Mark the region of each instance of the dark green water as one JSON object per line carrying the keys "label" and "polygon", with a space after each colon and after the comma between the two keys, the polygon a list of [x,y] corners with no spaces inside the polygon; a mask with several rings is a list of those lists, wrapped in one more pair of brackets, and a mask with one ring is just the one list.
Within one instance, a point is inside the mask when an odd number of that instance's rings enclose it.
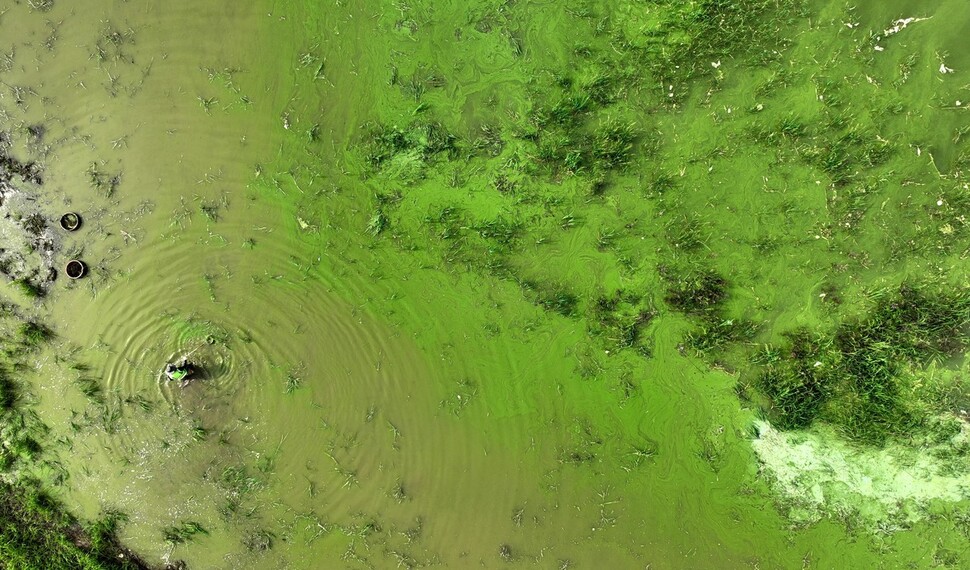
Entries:
{"label": "dark green water", "polygon": [[[66,208],[81,212],[86,224],[62,246],[84,258],[93,271],[29,308],[57,330],[57,344],[27,371],[55,464],[37,470],[71,509],[87,517],[112,507],[130,515],[121,537],[150,561],[184,560],[193,568],[483,567],[596,568],[752,568],[961,567],[967,564],[966,469],[944,471],[909,441],[865,451],[822,423],[785,437],[767,428],[765,405],[752,388],[751,353],[799,325],[823,331],[909,277],[963,290],[967,282],[967,58],[960,50],[969,15],[960,1],[896,2],[863,9],[838,3],[703,5],[642,1],[333,3],[260,2],[114,2],[0,2],[0,129],[20,134],[28,124],[47,126],[43,144],[18,149],[43,164],[42,207],[53,217]],[[728,294],[717,326],[753,322],[753,333],[700,355],[685,338],[699,320],[670,306],[671,276],[702,268],[725,276]],[[966,362],[961,358],[910,372],[901,395],[928,414],[960,418]],[[164,362],[186,352],[198,359],[210,377],[181,390],[159,379]],[[165,540],[163,528],[194,521],[209,531],[183,544]],[[92,186],[91,168],[121,178],[112,193]],[[917,18],[889,35],[897,19]]]}

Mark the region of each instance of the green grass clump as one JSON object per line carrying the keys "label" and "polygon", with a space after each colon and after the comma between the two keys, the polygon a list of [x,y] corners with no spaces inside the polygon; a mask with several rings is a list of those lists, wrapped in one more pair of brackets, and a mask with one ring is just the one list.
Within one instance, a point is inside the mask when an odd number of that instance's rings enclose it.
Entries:
{"label": "green grass clump", "polygon": [[30,435],[26,431],[21,429],[14,432],[11,439],[2,447],[0,447],[0,468],[4,471],[13,471],[19,465],[27,464],[35,459],[40,453],[42,449],[39,443]]}
{"label": "green grass clump", "polygon": [[568,317],[575,317],[578,313],[579,297],[571,291],[562,283],[546,283],[533,280],[523,280],[522,285],[523,290],[531,294],[534,303],[547,310]]}
{"label": "green grass clump", "polygon": [[181,544],[193,540],[197,535],[201,534],[208,535],[208,531],[198,522],[188,521],[164,528],[162,533],[166,541],[174,545]]}
{"label": "green grass clump", "polygon": [[604,173],[624,169],[632,161],[637,141],[643,137],[631,123],[622,122],[614,117],[604,117],[594,122],[594,110],[604,106],[593,101],[589,96],[572,94],[550,107],[545,107],[539,104],[530,119],[530,131],[520,137],[534,145],[530,153],[543,168],[554,174],[590,174],[601,177]]}
{"label": "green grass clump", "polygon": [[696,319],[697,326],[686,334],[684,340],[686,345],[701,353],[713,352],[723,349],[731,343],[750,341],[757,332],[757,324],[749,320],[741,318],[728,318],[724,305],[728,298],[729,287],[727,281],[717,272],[708,268],[694,268],[674,277],[668,276],[669,284],[665,298],[666,303],[673,308]]}
{"label": "green grass clump", "polygon": [[18,398],[18,391],[16,383],[10,375],[4,370],[0,370],[0,414],[12,411]]}
{"label": "green grass clump", "polygon": [[485,243],[485,245],[491,252],[510,253],[515,250],[519,239],[525,231],[522,223],[516,220],[509,220],[501,217],[481,221],[475,224],[472,228]]}
{"label": "green grass clump", "polygon": [[35,299],[41,298],[45,295],[45,291],[27,279],[18,279],[11,282],[11,285],[23,295],[28,298]]}
{"label": "green grass clump", "polygon": [[624,167],[631,161],[633,153],[633,145],[636,135],[632,124],[622,123],[612,117],[599,125],[591,137],[591,151],[595,170],[611,170]]}
{"label": "green grass clump", "polygon": [[716,351],[722,349],[731,343],[750,341],[758,331],[758,325],[750,320],[723,318],[712,314],[702,322],[700,326],[688,332],[685,336],[685,341],[687,345],[701,353]]}
{"label": "green grass clump", "polygon": [[92,549],[96,550],[100,550],[116,541],[116,535],[120,525],[128,520],[128,516],[119,511],[110,510],[103,513],[101,517],[97,520],[83,525],[91,544]]}
{"label": "green grass clump", "polygon": [[416,121],[404,128],[386,125],[377,125],[370,129],[363,144],[364,154],[368,163],[377,171],[383,171],[388,177],[411,183],[423,178],[425,170],[438,154],[447,156],[455,154],[457,138],[440,123],[431,121]]}
{"label": "green grass clump", "polygon": [[628,348],[636,350],[647,357],[651,353],[651,347],[643,342],[643,335],[656,315],[656,311],[650,306],[642,296],[628,291],[619,290],[610,295],[599,295],[591,305],[587,321],[591,333],[603,339],[609,347],[621,349]]}
{"label": "green grass clump", "polygon": [[787,333],[785,343],[779,348],[766,347],[754,360],[763,369],[757,385],[770,402],[768,410],[773,422],[783,428],[805,428],[820,419],[838,426],[850,438],[868,444],[883,444],[889,437],[910,435],[923,425],[929,412],[939,413],[950,410],[930,410],[904,393],[908,370],[917,370],[933,361],[944,362],[959,356],[970,346],[970,293],[963,291],[940,291],[903,284],[896,292],[881,295],[863,318],[843,320],[831,334],[813,333],[801,328]]}
{"label": "green grass clump", "polygon": [[803,14],[803,2],[795,0],[702,0],[691,2],[665,0],[655,3],[659,9],[639,10],[624,14],[624,18],[617,23],[615,43],[638,56],[662,85],[682,82],[699,74],[712,72],[711,62],[724,58],[740,59],[749,58],[755,64],[771,59],[791,40],[779,32]]}
{"label": "green grass clump", "polygon": [[665,301],[673,308],[689,315],[701,316],[710,314],[719,310],[721,304],[727,297],[728,292],[726,280],[717,272],[707,269],[691,271],[680,277],[674,279],[667,291]]}
{"label": "green grass clump", "polygon": [[873,167],[882,164],[890,157],[894,150],[893,144],[871,132],[866,132],[856,128],[851,128],[841,132],[830,132],[814,138],[811,143],[799,145],[797,151],[805,161],[825,172],[835,185],[845,185],[855,178],[859,170]]}
{"label": "green grass clump", "polygon": [[80,374],[74,381],[74,383],[81,392],[89,399],[93,402],[100,404],[104,404],[104,395],[100,384],[97,379],[83,374]]}
{"label": "green grass clump", "polygon": [[263,529],[259,529],[246,535],[243,539],[242,542],[246,549],[253,552],[261,552],[269,550],[273,547],[275,539],[275,535],[271,532]]}
{"label": "green grass clump", "polygon": [[833,184],[842,187],[854,182],[861,172],[885,164],[896,152],[896,145],[878,132],[878,127],[859,122],[832,102],[839,96],[833,90],[826,90],[824,95],[827,106],[814,117],[804,118],[790,113],[772,121],[756,123],[750,134],[755,141],[773,148],[791,149],[794,158],[823,172]]}
{"label": "green grass clump", "polygon": [[13,569],[73,570],[148,569],[148,565],[119,544],[115,533],[125,518],[117,513],[108,513],[95,523],[83,525],[62,510],[59,504],[32,485],[13,485],[0,482],[0,566]]}
{"label": "green grass clump", "polygon": [[786,333],[786,343],[781,350],[766,345],[755,357],[755,361],[765,367],[757,386],[771,401],[773,417],[776,424],[782,429],[796,429],[808,427],[822,411],[823,406],[834,392],[837,382],[830,356],[832,348],[832,338],[816,335],[806,329],[797,329]]}
{"label": "green grass clump", "polygon": [[257,478],[250,475],[247,469],[243,466],[230,466],[225,468],[220,472],[217,482],[226,492],[235,497],[240,497],[263,487],[263,483]]}
{"label": "green grass clump", "polygon": [[21,342],[25,348],[34,348],[38,347],[53,337],[53,332],[47,327],[41,324],[31,321],[26,321],[20,325],[19,330]]}

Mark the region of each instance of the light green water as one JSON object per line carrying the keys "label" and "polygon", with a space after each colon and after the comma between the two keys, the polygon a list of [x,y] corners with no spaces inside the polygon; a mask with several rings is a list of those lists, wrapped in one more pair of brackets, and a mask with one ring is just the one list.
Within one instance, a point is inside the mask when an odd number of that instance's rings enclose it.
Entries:
{"label": "light green water", "polygon": [[[957,167],[965,145],[954,133],[966,125],[968,57],[958,50],[968,15],[960,2],[904,3],[855,10],[838,3],[812,5],[783,29],[783,54],[756,66],[727,58],[697,64],[714,70],[695,83],[665,87],[629,79],[642,73],[615,38],[647,31],[664,8],[644,2],[309,3],[59,1],[46,13],[16,1],[0,4],[4,129],[41,122],[48,127],[44,148],[29,149],[45,165],[44,204],[52,216],[69,207],[85,217],[82,230],[65,238],[64,252],[75,251],[93,268],[88,279],[66,283],[35,310],[58,331],[57,349],[39,358],[31,374],[38,412],[49,426],[56,494],[85,517],[113,507],[130,515],[122,538],[151,562],[183,559],[193,568],[451,567],[642,568],[959,567],[967,551],[959,500],[929,503],[931,515],[898,533],[871,533],[846,514],[807,525],[793,521],[760,472],[751,444],[756,405],[737,397],[743,378],[728,359],[714,367],[681,346],[688,319],[664,308],[664,280],[657,266],[703,261],[730,277],[732,316],[760,323],[758,342],[772,341],[796,324],[825,326],[835,314],[818,296],[824,283],[835,283],[851,307],[865,290],[919,274],[946,275],[953,286],[965,286],[966,235]],[[582,84],[611,73],[615,101],[589,117],[594,126],[613,119],[631,124],[658,148],[639,141],[630,168],[610,173],[604,193],[590,193],[591,175],[543,172],[526,135],[530,110],[563,97],[560,75]],[[794,115],[813,129],[839,115],[864,138],[890,141],[896,149],[884,163],[848,165],[855,182],[871,182],[868,195],[831,183],[784,140],[757,143],[752,131]],[[378,122],[405,128],[415,121],[440,121],[466,150],[485,133],[500,132],[502,144],[452,158],[398,156],[376,173],[362,157],[367,134]],[[656,312],[632,349],[620,349],[588,324],[590,300],[622,289],[639,295],[635,305]],[[565,286],[583,301],[571,319],[536,305],[529,281]],[[192,350],[209,376],[181,390],[159,379],[164,362]],[[192,520],[209,531],[184,544],[166,544],[161,529]],[[866,38],[909,16],[931,17],[875,44]],[[109,197],[90,186],[91,164],[121,182]],[[511,247],[487,231],[507,223],[521,226]],[[367,226],[380,211],[388,227],[374,236]],[[665,172],[673,182],[665,193],[652,184]]]}

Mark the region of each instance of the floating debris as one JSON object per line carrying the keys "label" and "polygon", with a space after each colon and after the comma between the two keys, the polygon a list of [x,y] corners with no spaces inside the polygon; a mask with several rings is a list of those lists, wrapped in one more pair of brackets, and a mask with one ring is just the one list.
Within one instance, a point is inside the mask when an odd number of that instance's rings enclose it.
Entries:
{"label": "floating debris", "polygon": [[882,37],[887,37],[898,33],[913,23],[929,20],[929,17],[925,18],[910,17],[895,20],[890,27],[883,31]]}

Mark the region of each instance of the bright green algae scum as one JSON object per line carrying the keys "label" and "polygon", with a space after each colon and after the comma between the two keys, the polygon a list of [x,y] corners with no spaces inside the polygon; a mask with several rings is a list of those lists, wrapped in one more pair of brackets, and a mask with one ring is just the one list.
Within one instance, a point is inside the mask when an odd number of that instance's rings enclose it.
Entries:
{"label": "bright green algae scum", "polygon": [[[37,1],[0,3],[0,130],[14,133],[14,153],[43,165],[42,208],[52,218],[69,209],[82,213],[82,229],[63,238],[57,259],[83,258],[92,270],[82,281],[59,280],[42,302],[5,292],[57,333],[52,346],[20,372],[34,396],[26,402],[47,426],[44,459],[32,469],[68,507],[87,518],[111,509],[127,514],[120,537],[152,564],[183,560],[192,568],[366,568],[375,567],[704,568],[967,567],[968,557],[967,364],[968,146],[970,57],[961,49],[970,14],[960,1],[854,7],[836,2],[460,2],[362,3]],[[163,366],[190,353],[205,377],[183,388],[163,380]],[[32,124],[46,127],[40,141],[27,136]],[[894,311],[915,306],[911,321]]]}

